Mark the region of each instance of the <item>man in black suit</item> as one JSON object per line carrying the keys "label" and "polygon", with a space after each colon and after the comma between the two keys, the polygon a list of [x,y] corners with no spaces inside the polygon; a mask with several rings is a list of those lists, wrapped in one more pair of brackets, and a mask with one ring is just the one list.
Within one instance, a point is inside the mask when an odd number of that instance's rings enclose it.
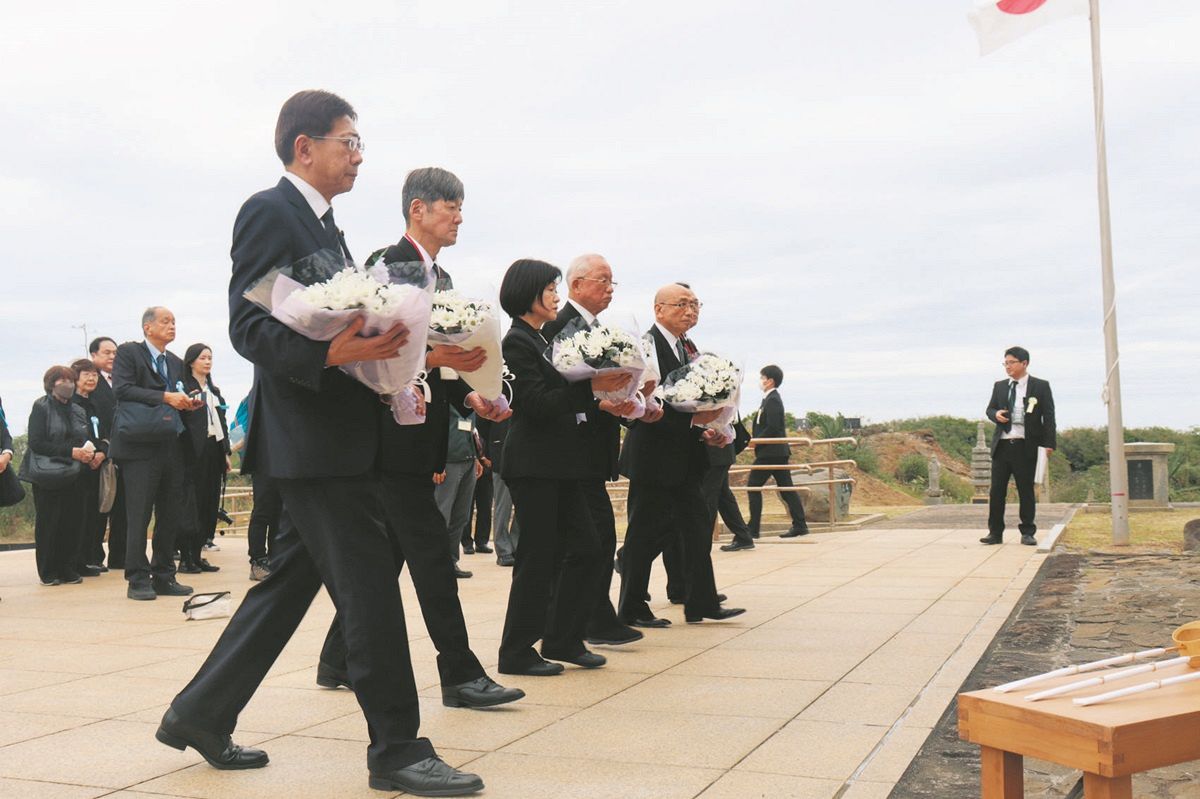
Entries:
{"label": "man in black suit", "polygon": [[[707,443],[725,445],[717,431],[697,428],[716,419],[720,412],[683,413],[666,406],[662,419],[652,424],[638,420],[632,424],[620,455],[620,472],[629,478],[628,524],[623,553],[619,616],[624,624],[643,627],[666,627],[670,621],[654,617],[646,600],[651,563],[677,534],[681,537],[686,578],[685,618],[690,624],[705,619],[725,619],[744,613],[744,609],[720,607],[711,560],[711,524],[700,481],[708,467]],[[655,342],[660,373],[664,378],[699,353],[686,334],[698,321],[701,304],[688,286],[676,283],[658,290],[654,306],[656,322],[649,332]]]}
{"label": "man in black suit", "polygon": [[[609,595],[612,580],[616,537],[615,518],[605,481],[618,479],[618,460],[620,444],[620,415],[633,412],[633,402],[617,403],[610,400],[593,400],[592,405],[580,421],[579,427],[588,477],[580,482],[587,507],[598,535],[600,547],[599,578],[586,629],[586,640],[592,644],[620,645],[642,639],[643,633],[619,621]],[[612,279],[612,268],[601,255],[587,254],[577,258],[569,265],[565,279],[568,289],[568,300],[555,319],[544,326],[542,333],[550,341],[573,320],[580,319],[590,327],[598,325],[598,315],[610,306],[616,284]],[[662,411],[658,403],[650,403],[644,422],[651,423],[661,417]]]}
{"label": "man in black suit", "polygon": [[721,448],[709,447],[710,466],[703,479],[702,489],[709,504],[708,508],[711,521],[714,528],[718,514],[733,535],[733,542],[721,547],[721,551],[736,551],[755,547],[750,531],[729,485],[729,472],[738,455],[747,446],[750,436],[741,422],[734,422],[735,441]]}
{"label": "man in black suit", "polygon": [[[451,402],[464,413],[493,413],[491,407],[460,378],[446,374],[452,369],[477,370],[487,358],[482,347],[467,351],[457,346],[439,345],[429,350],[426,361],[431,398],[425,405],[426,420],[422,424],[398,425],[388,406],[378,405],[381,419],[380,494],[397,574],[406,562],[428,631],[437,651],[444,706],[484,708],[522,699],[524,691],[502,687],[490,678],[471,649],[458,591],[456,569],[447,547],[448,525],[436,502],[434,476],[445,471],[448,448],[447,431]],[[451,278],[435,261],[442,248],[456,243],[464,191],[462,181],[446,170],[430,168],[411,171],[402,191],[407,229],[404,238],[381,253],[372,254],[371,260],[386,263],[423,263],[449,287]],[[347,649],[341,614],[334,617],[321,654],[317,674],[317,684],[331,688],[352,685],[346,675]]]}
{"label": "man in black suit", "polygon": [[[765,395],[752,423],[752,434],[754,438],[787,438],[784,405],[777,389],[782,384],[783,374],[779,366],[769,365],[760,369],[760,385]],[[796,492],[784,490],[777,493],[787,508],[791,519],[791,527],[779,536],[785,539],[809,534],[802,503]],[[784,465],[789,462],[790,448],[787,443],[755,445],[755,465]],[[776,470],[752,470],[748,479],[748,487],[763,487],[772,478],[779,488],[793,488],[790,469],[783,468]],[[752,538],[758,538],[762,511],[762,492],[750,491],[749,496],[749,531]]]}
{"label": "man in black suit", "polygon": [[418,737],[419,710],[400,595],[389,542],[383,528],[374,468],[379,454],[380,402],[374,393],[336,367],[347,363],[388,359],[406,342],[408,332],[401,324],[370,338],[359,335],[364,323],[358,318],[329,342],[312,341],[296,333],[244,297],[244,292],[272,269],[289,264],[323,249],[347,251],[344,240],[333,219],[331,198],[352,189],[363,157],[354,109],[342,99],[325,91],[303,91],[290,98],[281,109],[275,135],[276,150],[287,172],[275,187],[252,196],[243,206],[234,224],[230,289],[230,338],[237,352],[255,364],[243,469],[276,477],[284,508],[269,577],[251,588],[200,671],[172,702],[156,735],[162,743],[181,749],[191,746],[217,768],[257,768],[268,764],[265,752],[233,745],[230,735],[240,713],[295,630],[323,583],[341,615],[348,649],[346,672],[367,723],[370,739],[367,751],[370,787],[418,794],[459,795],[482,789],[479,777],[457,771],[438,758],[429,740]]}
{"label": "man in black suit", "polygon": [[[106,571],[110,569],[124,569],[127,521],[123,472],[117,467],[117,488],[113,503],[109,512],[99,514],[94,528],[85,532],[84,546],[87,563]],[[116,406],[116,398],[112,386],[113,370],[117,347],[116,341],[107,337],[97,337],[89,345],[90,358],[100,373],[96,388],[91,395],[102,429],[112,431]],[[106,527],[109,535],[108,566],[104,566],[105,557],[103,544]]]}
{"label": "man in black suit", "polygon": [[1029,352],[1021,347],[1011,347],[1005,351],[1003,364],[1008,377],[995,383],[986,412],[987,417],[996,424],[991,444],[992,466],[988,521],[989,535],[980,539],[981,543],[988,545],[1001,543],[1005,525],[1004,517],[1009,478],[1014,480],[1018,492],[1021,544],[1036,546],[1035,502],[1034,483],[1039,447],[1046,448],[1048,457],[1056,447],[1056,425],[1054,403],[1049,383],[1028,374]]}
{"label": "man in black suit", "polygon": [[[192,589],[176,582],[173,554],[183,525],[194,523],[182,511],[185,500],[182,450],[178,435],[184,428],[178,413],[200,408],[200,402],[183,392],[184,368],[182,361],[165,347],[175,339],[175,319],[170,310],[163,307],[150,307],[141,316],[145,340],[126,342],[117,348],[113,366],[113,390],[118,404],[109,452],[125,475],[127,518],[126,562],[127,597],[136,600],[154,600],[159,595],[177,596],[190,594]],[[156,441],[136,440],[133,431],[123,425],[120,407],[127,403],[160,408],[168,407],[175,420],[175,435]],[[152,542],[152,560],[148,561],[145,552],[148,526],[153,511],[156,530]]]}

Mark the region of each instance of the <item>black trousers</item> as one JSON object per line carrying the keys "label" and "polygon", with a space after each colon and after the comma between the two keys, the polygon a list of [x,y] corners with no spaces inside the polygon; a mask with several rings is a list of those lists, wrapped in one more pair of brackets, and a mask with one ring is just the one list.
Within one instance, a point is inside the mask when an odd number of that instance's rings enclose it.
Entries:
{"label": "black trousers", "polygon": [[192,492],[196,500],[196,510],[197,528],[193,551],[194,562],[199,563],[204,542],[212,540],[217,528],[217,511],[221,506],[221,477],[224,473],[224,446],[216,438],[205,438],[204,447],[196,461],[196,468],[192,481]]}
{"label": "black trousers", "polygon": [[592,603],[585,630],[587,635],[601,637],[620,630],[623,626],[619,620],[610,598],[610,590],[614,569],[614,556],[616,549],[615,517],[604,479],[583,480],[580,484],[587,510],[596,533],[599,548],[598,559],[598,571]]}
{"label": "black trousers", "polygon": [[[380,478],[380,497],[392,550],[397,578],[406,561],[429,636],[438,651],[437,662],[441,684],[449,686],[469,682],[485,675],[483,667],[471,649],[455,577],[453,561],[447,554],[445,543],[448,533],[445,519],[437,507],[431,475],[388,474]],[[344,672],[347,659],[347,647],[340,613],[334,617],[320,656],[321,662]]]}
{"label": "black trousers", "polygon": [[270,577],[252,586],[198,673],[171,703],[177,714],[188,723],[218,734],[232,734],[238,717],[303,618],[320,586],[324,584],[339,612],[348,648],[346,671],[368,725],[367,761],[372,772],[406,767],[435,753],[429,740],[417,737],[420,719],[401,598],[392,563],[392,547],[382,525],[375,478],[366,474],[347,478],[281,479],[277,482],[285,504]]}
{"label": "black trousers", "polygon": [[[493,470],[489,467],[485,467],[483,474],[476,482],[474,491],[473,502],[467,525],[464,529],[461,542],[464,547],[472,543],[476,546],[486,546],[491,538],[494,494]],[[473,539],[471,533],[474,529]]]}
{"label": "black trousers", "polygon": [[101,515],[99,511],[99,471],[88,468],[81,477],[80,488],[82,493],[80,510],[82,527],[79,539],[79,544],[74,561],[75,571],[81,571],[85,566],[101,563],[104,555],[102,545],[94,538],[94,532],[100,522]]}
{"label": "black trousers", "polygon": [[108,535],[108,566],[111,570],[124,569],[127,546],[127,535],[128,521],[124,470],[118,464],[117,473],[117,488],[112,506],[108,514],[100,514],[94,533],[94,539],[99,557],[97,563],[104,562],[104,551],[102,545],[104,538],[106,524]]}
{"label": "black trousers", "polygon": [[[182,526],[191,524],[186,510],[194,505],[184,485],[184,468],[179,439],[173,439],[163,445],[151,458],[121,461],[118,466],[123,469],[126,489],[127,530],[125,576],[129,582],[142,582],[150,579],[173,580],[176,572],[173,556]],[[152,558],[148,560],[146,554],[147,533],[152,511],[155,519],[155,531],[152,543]]]}
{"label": "black trousers", "polygon": [[600,571],[598,567],[599,544],[579,481],[532,477],[506,479],[511,492],[521,537],[515,556],[511,586],[499,654],[501,668],[521,668],[539,659],[532,645],[541,638],[543,655],[574,656],[586,651],[583,641],[588,614]]}
{"label": "black trousers", "polygon": [[728,477],[730,466],[726,465],[721,466],[711,465],[702,478],[702,489],[707,503],[710,520],[710,527],[715,527],[718,514],[738,542],[753,543],[748,527],[743,517],[735,497],[730,489]]}
{"label": "black trousers", "polygon": [[84,489],[82,476],[71,485],[61,488],[49,488],[33,485],[32,489],[35,511],[35,561],[40,580],[47,582],[57,579],[73,580],[78,575],[75,566],[83,535],[83,515]]}
{"label": "black trousers", "polygon": [[1005,529],[1004,519],[1008,485],[1010,477],[1015,481],[1019,499],[1019,530],[1022,535],[1032,535],[1036,534],[1034,481],[1038,452],[1038,447],[1021,439],[1001,439],[996,445],[992,460],[988,526],[990,535],[997,538],[1001,537]]}
{"label": "black trousers", "polygon": [[253,492],[253,505],[247,531],[249,558],[251,562],[264,558],[269,559],[274,550],[274,542],[278,535],[283,503],[276,479],[260,473],[253,476],[252,488]]}
{"label": "black trousers", "polygon": [[623,551],[619,617],[626,623],[653,615],[645,599],[653,560],[677,536],[681,537],[685,579],[685,612],[689,615],[703,615],[715,612],[719,607],[711,558],[711,525],[701,486],[701,474],[688,476],[680,485],[669,487],[639,479],[630,482],[628,498],[628,527]]}
{"label": "black trousers", "polygon": [[[751,470],[747,485],[751,487],[762,487],[772,478],[778,487],[792,487],[791,471],[787,467],[777,470]],[[778,495],[790,514],[792,527],[806,530],[807,525],[802,503],[796,492],[778,492]],[[751,535],[759,534],[762,509],[762,492],[749,492],[749,503],[750,517],[748,525]],[[787,464],[789,460],[785,457],[767,457],[756,459],[755,465]]]}

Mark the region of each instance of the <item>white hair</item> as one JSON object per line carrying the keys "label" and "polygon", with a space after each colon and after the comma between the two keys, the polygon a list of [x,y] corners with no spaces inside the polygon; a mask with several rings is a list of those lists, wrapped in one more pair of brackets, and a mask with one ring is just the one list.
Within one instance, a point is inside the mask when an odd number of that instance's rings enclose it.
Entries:
{"label": "white hair", "polygon": [[605,261],[603,256],[593,253],[581,255],[572,260],[566,272],[565,281],[569,287],[576,278],[583,278],[587,276],[597,261]]}

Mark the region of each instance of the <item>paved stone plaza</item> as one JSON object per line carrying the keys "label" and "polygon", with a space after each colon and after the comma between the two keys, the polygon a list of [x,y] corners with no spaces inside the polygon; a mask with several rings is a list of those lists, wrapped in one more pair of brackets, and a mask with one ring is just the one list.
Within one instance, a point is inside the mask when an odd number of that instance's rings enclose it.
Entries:
{"label": "paved stone plaza", "polygon": [[[402,580],[418,685],[422,686],[423,729],[447,761],[483,775],[488,798],[679,798],[816,797],[881,799],[889,794],[1045,558],[1016,542],[989,548],[977,544],[981,529],[875,528],[792,540],[766,539],[753,552],[713,553],[719,587],[749,612],[731,621],[686,625],[680,608],[666,605],[661,568],[656,566],[653,607],[675,624],[627,648],[596,648],[610,658],[606,668],[549,678],[497,677],[528,692],[522,702],[488,711],[452,710],[441,706],[434,655],[406,576]],[[31,550],[0,553],[0,794],[24,799],[163,796],[220,799],[381,797],[366,786],[366,728],[351,692],[317,689],[314,665],[333,607],[323,592],[241,719],[235,740],[267,748],[272,764],[257,771],[223,772],[208,767],[191,749],[183,754],[158,744],[152,736],[166,705],[199,665],[223,627],[224,620],[184,622],[178,598],[142,603],[125,600],[123,578],[115,573],[85,580],[84,585],[43,588],[36,583]],[[459,583],[474,648],[493,675],[511,571],[496,566],[492,555],[465,556],[476,577]],[[181,578],[199,591],[231,590],[239,600],[249,587],[244,538],[224,538],[222,551],[209,556],[222,572]]]}

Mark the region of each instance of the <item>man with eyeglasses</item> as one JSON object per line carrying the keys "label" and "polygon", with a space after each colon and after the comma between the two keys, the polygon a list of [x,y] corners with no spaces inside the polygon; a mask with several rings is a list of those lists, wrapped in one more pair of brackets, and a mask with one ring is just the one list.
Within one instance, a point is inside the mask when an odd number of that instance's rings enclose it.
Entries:
{"label": "man with eyeglasses", "polygon": [[[619,479],[618,460],[620,444],[620,417],[633,411],[633,402],[619,403],[608,400],[594,401],[592,406],[579,420],[588,477],[580,482],[584,499],[600,540],[601,550],[596,568],[600,573],[585,633],[588,643],[596,645],[623,645],[642,639],[644,634],[620,621],[610,599],[616,541],[615,517],[606,486],[606,481]],[[573,259],[565,275],[569,298],[555,320],[543,326],[543,334],[550,340],[574,320],[580,320],[589,326],[599,325],[598,315],[610,306],[617,283],[612,280],[612,268],[604,257],[597,254],[586,254]],[[647,403],[647,413],[642,418],[647,425],[662,417],[661,405],[652,401]]]}
{"label": "man with eyeglasses", "polygon": [[401,599],[390,545],[383,528],[375,470],[379,452],[380,420],[378,396],[337,368],[345,363],[389,359],[407,341],[408,330],[401,324],[370,338],[358,335],[364,324],[359,318],[329,342],[312,341],[296,333],[242,295],[272,269],[325,249],[350,253],[333,219],[331,199],[352,189],[363,158],[354,109],[344,99],[324,91],[302,91],[284,103],[278,118],[274,144],[286,171],[276,186],[253,196],[242,206],[234,225],[229,295],[231,340],[236,350],[256,366],[242,470],[275,478],[284,505],[269,578],[252,586],[199,672],[173,700],[155,736],[160,742],[181,750],[191,746],[217,769],[259,768],[268,764],[266,752],[234,745],[230,737],[241,712],[296,629],[323,583],[343,620],[348,653],[346,672],[367,723],[370,742],[367,749],[370,788],[424,795],[463,795],[483,789],[481,779],[448,766],[418,733],[420,716]]}
{"label": "man with eyeglasses", "polygon": [[1034,483],[1039,447],[1046,448],[1048,458],[1056,446],[1056,426],[1054,402],[1049,383],[1028,374],[1029,352],[1021,347],[1011,347],[1005,351],[1003,365],[1008,377],[995,383],[985,415],[996,424],[991,444],[992,467],[989,503],[988,535],[979,540],[986,545],[1000,544],[1005,527],[1004,517],[1009,478],[1014,480],[1018,492],[1021,544],[1036,546],[1035,504]]}
{"label": "man with eyeglasses", "polygon": [[[718,432],[697,427],[715,420],[720,411],[684,413],[667,406],[657,424],[633,421],[620,455],[620,472],[629,478],[628,524],[622,557],[619,617],[625,625],[661,629],[671,622],[654,616],[646,600],[652,562],[678,536],[682,542],[686,621],[693,624],[707,619],[722,620],[745,613],[744,608],[722,608],[717,591],[711,558],[711,523],[701,481],[709,463],[706,445],[725,445]],[[654,300],[655,323],[648,332],[654,341],[660,373],[664,378],[699,354],[687,333],[698,322],[701,303],[688,285],[676,282],[659,289]]]}

